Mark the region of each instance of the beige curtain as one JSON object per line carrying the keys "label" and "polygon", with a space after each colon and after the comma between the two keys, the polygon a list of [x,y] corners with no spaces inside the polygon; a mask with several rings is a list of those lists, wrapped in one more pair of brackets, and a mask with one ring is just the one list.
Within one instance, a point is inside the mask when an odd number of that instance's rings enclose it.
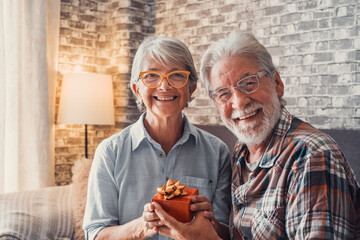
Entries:
{"label": "beige curtain", "polygon": [[56,62],[57,58],[60,11],[60,0],[0,0],[0,7],[0,143],[0,192],[9,192],[32,189],[53,185],[54,181],[54,164],[53,143],[55,92]]}

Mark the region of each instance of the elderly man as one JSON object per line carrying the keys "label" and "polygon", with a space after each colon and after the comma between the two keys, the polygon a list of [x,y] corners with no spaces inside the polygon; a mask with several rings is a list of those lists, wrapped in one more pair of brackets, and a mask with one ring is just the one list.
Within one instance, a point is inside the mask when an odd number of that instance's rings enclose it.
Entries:
{"label": "elderly man", "polygon": [[[236,32],[224,39],[212,44],[204,54],[201,64],[201,78],[209,92],[211,99],[216,103],[223,122],[238,138],[232,164],[232,214],[230,218],[230,233],[233,239],[360,239],[360,187],[352,170],[336,144],[332,139],[309,124],[288,113],[284,106],[285,102],[282,98],[284,91],[284,85],[279,74],[273,64],[271,56],[263,45],[250,33]],[[168,227],[158,229],[165,234],[188,239],[219,239],[203,217],[211,218],[208,212],[197,216],[194,222],[187,225],[176,222],[155,204],[155,211],[159,217]]]}

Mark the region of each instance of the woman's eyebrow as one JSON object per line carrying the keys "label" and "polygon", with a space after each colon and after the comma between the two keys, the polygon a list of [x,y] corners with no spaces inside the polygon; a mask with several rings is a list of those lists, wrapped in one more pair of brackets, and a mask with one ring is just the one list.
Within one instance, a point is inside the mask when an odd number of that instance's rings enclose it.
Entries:
{"label": "woman's eyebrow", "polygon": [[[157,71],[157,72],[161,70],[157,68],[150,68],[147,70],[145,71]],[[184,69],[177,68],[173,68],[169,70],[169,73],[175,71],[179,70],[183,70]]]}

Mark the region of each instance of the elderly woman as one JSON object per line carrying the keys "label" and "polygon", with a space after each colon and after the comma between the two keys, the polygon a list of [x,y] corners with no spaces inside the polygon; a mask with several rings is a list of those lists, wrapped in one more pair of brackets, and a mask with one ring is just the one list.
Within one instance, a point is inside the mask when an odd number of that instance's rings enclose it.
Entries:
{"label": "elderly woman", "polygon": [[202,214],[213,223],[219,234],[228,223],[231,202],[230,193],[230,179],[231,175],[229,150],[222,141],[206,132],[197,128],[190,123],[182,112],[187,105],[197,86],[197,76],[192,57],[186,45],[177,39],[157,36],[153,36],[146,39],[140,46],[134,58],[131,76],[131,88],[137,99],[138,106],[143,112],[138,121],[111,137],[103,141],[98,147],[95,154],[89,178],[87,202],[83,226],[88,239],[169,239],[158,234],[157,229],[163,224],[155,213],[153,205],[149,204],[158,186],[166,185],[168,179],[177,180],[190,187],[199,189],[199,196],[193,197],[192,211],[206,210]]}

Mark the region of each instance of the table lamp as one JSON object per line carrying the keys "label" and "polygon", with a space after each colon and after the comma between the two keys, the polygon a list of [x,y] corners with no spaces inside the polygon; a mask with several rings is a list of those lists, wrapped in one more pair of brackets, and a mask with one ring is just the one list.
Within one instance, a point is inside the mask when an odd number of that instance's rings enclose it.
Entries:
{"label": "table lamp", "polygon": [[114,117],[114,110],[113,93],[112,80],[110,75],[91,73],[65,73],[63,77],[62,87],[59,106],[58,121],[60,123],[75,124],[85,124],[85,157],[88,158],[87,143],[87,124],[100,125],[114,125],[115,122]]}

